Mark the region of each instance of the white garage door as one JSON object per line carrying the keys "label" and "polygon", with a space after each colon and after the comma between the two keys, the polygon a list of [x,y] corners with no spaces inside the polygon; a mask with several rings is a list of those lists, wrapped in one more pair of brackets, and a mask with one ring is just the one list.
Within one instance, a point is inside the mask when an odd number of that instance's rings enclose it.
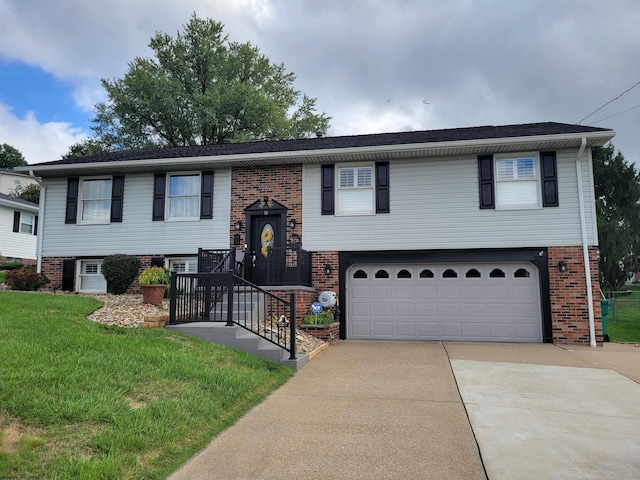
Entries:
{"label": "white garage door", "polygon": [[518,263],[418,264],[406,265],[372,264],[353,265],[347,272],[347,294],[348,300],[347,339],[412,339],[523,342],[542,342],[542,326],[538,274],[537,268],[528,262]]}

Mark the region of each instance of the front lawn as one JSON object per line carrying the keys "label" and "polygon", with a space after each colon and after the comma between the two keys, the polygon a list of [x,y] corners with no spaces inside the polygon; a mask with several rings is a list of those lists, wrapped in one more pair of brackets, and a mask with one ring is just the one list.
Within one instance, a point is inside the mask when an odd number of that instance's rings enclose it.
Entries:
{"label": "front lawn", "polygon": [[293,370],[260,358],[166,330],[127,329],[92,323],[84,317],[100,305],[97,300],[85,297],[12,292],[0,292],[0,455],[0,477],[20,478],[111,479],[164,478],[200,450],[213,438],[291,377]]}

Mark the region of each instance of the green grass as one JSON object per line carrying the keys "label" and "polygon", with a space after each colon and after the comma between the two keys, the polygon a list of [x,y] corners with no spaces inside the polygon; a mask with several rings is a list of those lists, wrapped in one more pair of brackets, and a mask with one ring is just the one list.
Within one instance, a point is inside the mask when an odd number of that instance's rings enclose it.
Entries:
{"label": "green grass", "polygon": [[628,295],[623,295],[607,293],[607,298],[610,298],[611,309],[606,321],[606,330],[609,335],[612,342],[640,342],[640,287],[636,286],[632,286],[626,290],[632,293]]}
{"label": "green grass", "polygon": [[0,468],[0,477],[33,477],[53,479],[147,479],[164,478],[207,444],[213,438],[290,378],[293,370],[250,355],[162,329],[126,329],[93,323],[84,317],[100,305],[95,299],[85,297],[9,292],[0,292]]}

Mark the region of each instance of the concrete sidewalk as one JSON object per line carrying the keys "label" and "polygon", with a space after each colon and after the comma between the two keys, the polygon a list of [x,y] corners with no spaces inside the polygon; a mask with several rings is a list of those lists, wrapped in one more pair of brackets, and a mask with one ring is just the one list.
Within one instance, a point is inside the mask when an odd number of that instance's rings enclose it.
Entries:
{"label": "concrete sidewalk", "polygon": [[467,479],[560,478],[640,478],[640,347],[606,344],[604,348],[534,345],[409,342],[345,342],[336,344],[320,354],[284,385],[170,477],[174,479],[279,479],[283,478],[338,479]]}

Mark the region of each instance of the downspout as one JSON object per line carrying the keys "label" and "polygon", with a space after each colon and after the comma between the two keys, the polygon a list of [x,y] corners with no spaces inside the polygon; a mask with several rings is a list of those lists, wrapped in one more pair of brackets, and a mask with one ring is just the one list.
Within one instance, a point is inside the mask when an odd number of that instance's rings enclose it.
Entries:
{"label": "downspout", "polygon": [[576,171],[577,175],[580,216],[581,225],[583,257],[587,292],[589,318],[590,346],[596,347],[594,314],[592,284],[589,258],[587,234],[585,214],[582,176],[581,167],[581,161],[587,142],[585,137],[582,137],[581,144],[576,160]]}
{"label": "downspout", "polygon": [[29,176],[35,180],[40,186],[39,209],[37,229],[38,228],[36,251],[37,259],[37,272],[41,274],[42,262],[43,239],[44,231],[44,209],[46,188],[43,182],[34,174],[33,170],[29,170]]}

